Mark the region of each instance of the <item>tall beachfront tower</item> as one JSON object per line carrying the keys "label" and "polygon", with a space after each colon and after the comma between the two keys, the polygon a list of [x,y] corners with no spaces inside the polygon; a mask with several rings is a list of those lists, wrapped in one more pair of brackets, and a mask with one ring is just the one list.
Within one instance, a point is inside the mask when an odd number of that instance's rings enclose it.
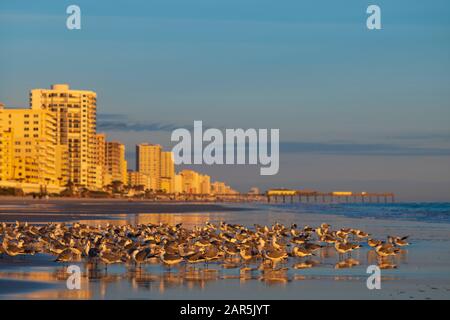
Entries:
{"label": "tall beachfront tower", "polygon": [[106,134],[102,133],[96,134],[96,183],[97,189],[101,189],[107,185],[107,175],[106,152]]}
{"label": "tall beachfront tower", "polygon": [[53,84],[50,89],[33,89],[30,93],[30,105],[33,110],[39,109],[43,109],[51,111],[55,113],[57,121],[56,124],[57,142],[61,147],[62,151],[66,145],[67,159],[66,169],[67,173],[64,176],[65,183],[70,181],[76,185],[94,189],[98,186],[96,182],[96,162],[98,158],[96,154],[97,137],[96,136],[96,114],[97,96],[95,92],[83,90],[71,90],[68,84]]}
{"label": "tall beachfront tower", "polygon": [[150,178],[150,188],[154,191],[161,190],[161,157],[162,149],[161,145],[144,143],[136,146],[136,167],[137,171],[146,175]]}
{"label": "tall beachfront tower", "polygon": [[[13,144],[12,137],[12,133],[10,127],[6,121],[4,109],[4,104],[0,102],[0,181],[6,180],[10,179],[12,175],[13,159],[12,160],[13,154],[12,146]],[[5,122],[5,124],[2,123]]]}

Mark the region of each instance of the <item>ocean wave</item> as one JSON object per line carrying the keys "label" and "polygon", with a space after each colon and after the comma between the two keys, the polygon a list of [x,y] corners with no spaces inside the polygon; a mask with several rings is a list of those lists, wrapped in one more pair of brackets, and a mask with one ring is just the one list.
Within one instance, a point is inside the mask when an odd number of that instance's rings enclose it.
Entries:
{"label": "ocean wave", "polygon": [[367,217],[381,219],[405,220],[431,222],[440,223],[438,222],[450,223],[450,203],[439,203],[351,203],[332,203],[324,204],[300,203],[277,205],[279,209],[295,212],[304,213],[328,214],[343,215],[349,217]]}

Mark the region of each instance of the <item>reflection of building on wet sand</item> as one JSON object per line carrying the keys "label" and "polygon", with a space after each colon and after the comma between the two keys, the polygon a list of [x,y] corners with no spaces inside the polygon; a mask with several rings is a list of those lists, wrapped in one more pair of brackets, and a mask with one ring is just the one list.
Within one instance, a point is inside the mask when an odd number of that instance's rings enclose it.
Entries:
{"label": "reflection of building on wet sand", "polygon": [[66,300],[78,299],[83,300],[92,299],[92,295],[91,291],[87,290],[69,290],[50,290],[27,293],[23,298],[28,299],[51,300],[57,300],[62,299]]}
{"label": "reflection of building on wet sand", "polygon": [[133,225],[144,224],[157,224],[161,223],[173,225],[181,223],[187,228],[192,228],[195,226],[203,225],[207,222],[215,222],[210,219],[214,219],[216,223],[217,221],[222,219],[224,220],[229,216],[225,213],[220,213],[217,212],[213,213],[185,213],[181,214],[167,213],[151,213],[129,214],[117,215],[115,219],[89,220],[81,220],[80,223],[92,226],[103,225],[107,223],[117,225],[122,225],[129,224]]}
{"label": "reflection of building on wet sand", "polygon": [[153,223],[151,224],[167,223],[173,225],[175,225],[179,223],[183,223],[183,226],[188,227],[186,226],[204,225],[210,218],[210,213],[194,214],[176,214],[165,213],[161,214],[141,214],[135,215],[135,219],[134,224],[144,224]]}

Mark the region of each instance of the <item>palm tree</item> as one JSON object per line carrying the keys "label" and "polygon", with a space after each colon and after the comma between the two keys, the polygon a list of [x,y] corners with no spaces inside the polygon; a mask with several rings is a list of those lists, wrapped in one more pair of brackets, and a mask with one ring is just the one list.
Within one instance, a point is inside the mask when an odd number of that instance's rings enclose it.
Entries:
{"label": "palm tree", "polygon": [[69,181],[64,185],[65,189],[61,192],[61,195],[66,196],[73,196],[74,194],[74,184],[71,180],[67,180]]}
{"label": "palm tree", "polygon": [[123,189],[123,182],[118,180],[114,180],[113,182],[112,180],[112,189],[113,193],[121,193]]}

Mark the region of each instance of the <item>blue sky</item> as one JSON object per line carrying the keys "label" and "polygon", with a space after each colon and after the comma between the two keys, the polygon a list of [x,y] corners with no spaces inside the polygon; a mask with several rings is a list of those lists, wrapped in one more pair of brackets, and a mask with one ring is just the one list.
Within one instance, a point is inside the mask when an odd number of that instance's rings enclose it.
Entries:
{"label": "blue sky", "polygon": [[[12,107],[27,106],[29,89],[67,82],[74,88],[95,90],[98,94],[99,129],[107,132],[110,137],[126,142],[130,163],[134,162],[134,144],[144,141],[156,142],[170,147],[170,129],[178,126],[191,127],[194,120],[203,120],[204,126],[224,128],[279,128],[282,142],[280,174],[273,177],[260,177],[258,167],[196,167],[243,190],[253,185],[315,188],[323,190],[394,191],[406,200],[450,200],[450,92],[450,3],[446,1],[300,1],[236,0],[88,1],[19,1],[0,2],[0,100]],[[74,32],[66,29],[66,7],[71,4],[79,4],[82,14],[82,29]],[[370,31],[365,28],[368,4],[378,4],[382,11],[382,30]]]}

